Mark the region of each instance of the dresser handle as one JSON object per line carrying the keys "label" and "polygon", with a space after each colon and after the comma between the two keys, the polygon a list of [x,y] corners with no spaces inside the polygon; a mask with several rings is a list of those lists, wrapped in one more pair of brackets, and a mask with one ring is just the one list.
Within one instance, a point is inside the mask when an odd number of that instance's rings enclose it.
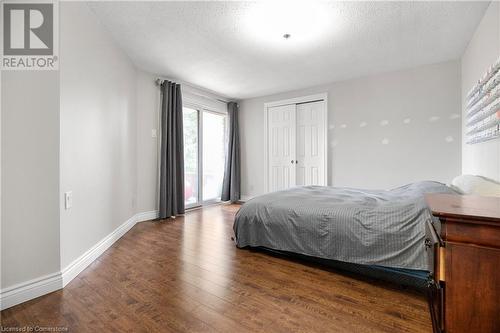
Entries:
{"label": "dresser handle", "polygon": [[426,238],[424,242],[426,249],[429,248],[433,247],[432,246],[432,241],[430,239]]}

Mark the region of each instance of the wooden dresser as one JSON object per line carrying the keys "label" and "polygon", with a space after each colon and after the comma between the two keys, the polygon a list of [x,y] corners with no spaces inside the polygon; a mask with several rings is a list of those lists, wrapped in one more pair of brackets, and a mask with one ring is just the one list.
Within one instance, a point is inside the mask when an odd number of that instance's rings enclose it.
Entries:
{"label": "wooden dresser", "polygon": [[434,262],[434,270],[431,274],[431,315],[435,332],[460,333],[458,332],[475,333],[500,332],[500,198],[489,197],[430,194],[425,197],[433,215],[441,221],[441,228],[430,221],[427,224],[425,245],[430,257]]}

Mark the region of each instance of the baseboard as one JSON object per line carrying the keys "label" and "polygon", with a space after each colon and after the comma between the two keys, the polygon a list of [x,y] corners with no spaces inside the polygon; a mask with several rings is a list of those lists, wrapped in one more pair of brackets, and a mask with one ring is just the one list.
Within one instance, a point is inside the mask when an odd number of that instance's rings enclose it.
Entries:
{"label": "baseboard", "polygon": [[63,287],[65,286],[93,262],[127,232],[137,223],[154,219],[158,217],[158,211],[149,211],[136,214],[124,223],[86,252],[62,270],[62,275]]}
{"label": "baseboard", "polygon": [[0,311],[5,309],[57,290],[63,288],[80,273],[101,255],[128,231],[137,223],[158,218],[158,211],[149,211],[136,214],[121,225],[82,255],[59,272],[48,275],[22,283],[0,290]]}
{"label": "baseboard", "polygon": [[82,271],[86,268],[128,231],[137,223],[136,214],[128,220],[87,251],[82,255],[72,262],[61,271],[62,275],[63,287],[67,285],[72,280]]}
{"label": "baseboard", "polygon": [[53,274],[48,275],[22,283],[1,290],[0,297],[0,310],[2,310],[52,292],[62,288],[62,280],[61,273],[58,272]]}
{"label": "baseboard", "polygon": [[135,215],[136,220],[137,224],[139,222],[147,221],[155,219],[159,217],[159,211],[157,210],[152,211],[142,212]]}

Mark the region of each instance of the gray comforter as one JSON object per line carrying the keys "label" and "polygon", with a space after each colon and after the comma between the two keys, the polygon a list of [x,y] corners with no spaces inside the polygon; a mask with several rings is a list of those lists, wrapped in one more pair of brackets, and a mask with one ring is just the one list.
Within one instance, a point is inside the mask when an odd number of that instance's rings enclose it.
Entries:
{"label": "gray comforter", "polygon": [[299,187],[260,196],[246,202],[237,213],[233,227],[237,247],[264,247],[276,250],[287,251],[321,258],[361,264],[380,265],[388,267],[428,270],[428,266],[424,248],[425,220],[432,218],[423,197],[424,193],[457,193],[442,183],[425,181],[411,184],[388,191],[312,186]]}

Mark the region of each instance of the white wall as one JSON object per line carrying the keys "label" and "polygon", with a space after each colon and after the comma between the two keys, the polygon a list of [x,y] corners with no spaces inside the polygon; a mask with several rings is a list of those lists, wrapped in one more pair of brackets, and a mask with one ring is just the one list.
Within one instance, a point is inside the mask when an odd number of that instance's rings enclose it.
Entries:
{"label": "white wall", "polygon": [[[328,155],[328,185],[368,188],[389,188],[420,180],[433,180],[448,182],[461,171],[460,146],[461,138],[460,67],[458,62],[453,61],[396,72],[340,82],[308,89],[240,101],[241,150],[242,154],[242,195],[248,197],[264,193],[264,137],[262,133],[264,122],[264,103],[284,99],[324,92],[328,92]],[[379,124],[382,120],[390,121],[386,127]],[[407,118],[412,119],[408,125],[402,122]],[[361,122],[367,122],[367,127],[360,127]],[[389,140],[387,145],[381,144],[384,139]],[[433,117],[440,117],[434,121],[428,121]],[[453,142],[447,142],[447,136]],[[344,123],[347,127],[341,128]]]}
{"label": "white wall", "polygon": [[60,267],[59,242],[59,73],[54,71],[3,71],[1,81],[1,108],[2,112],[1,135],[2,152],[1,169],[1,209],[1,289],[59,271]]}
{"label": "white wall", "polygon": [[[462,58],[462,97],[464,120],[465,120],[466,104],[466,97],[468,92],[477,81],[482,77],[485,72],[498,58],[500,54],[500,2],[492,2],[486,12],[466,50]],[[498,139],[473,145],[467,145],[465,142],[466,138],[464,134],[462,146],[462,159],[463,167],[462,172],[465,174],[475,174],[484,176],[500,182],[500,140]],[[465,133],[465,121],[463,123],[463,133]]]}
{"label": "white wall", "polygon": [[[85,3],[64,2],[60,4],[60,38],[61,134],[60,182],[61,226],[61,266],[65,267],[135,214],[137,181],[136,116],[136,69],[125,55],[108,36],[95,16]],[[73,208],[65,211],[62,194],[67,191],[73,191]]]}
{"label": "white wall", "polygon": [[[160,103],[160,89],[155,82],[156,77],[152,74],[139,71],[137,79],[137,181],[137,212],[144,212],[158,210],[157,201],[157,186],[158,170],[157,165],[158,161],[157,154],[158,150],[159,128],[158,124]],[[154,129],[157,133],[157,137],[153,139],[151,131]]]}

